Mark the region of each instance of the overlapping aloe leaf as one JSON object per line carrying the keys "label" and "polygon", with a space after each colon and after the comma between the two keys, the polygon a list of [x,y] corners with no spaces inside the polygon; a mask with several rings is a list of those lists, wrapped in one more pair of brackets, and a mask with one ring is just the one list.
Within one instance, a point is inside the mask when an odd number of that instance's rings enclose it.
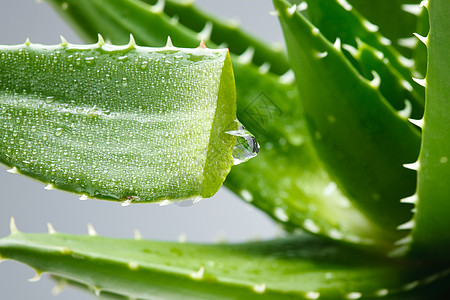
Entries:
{"label": "overlapping aloe leaf", "polygon": [[274,4],[279,13],[293,67],[296,73],[296,79],[303,105],[306,120],[313,137],[314,144],[323,162],[346,192],[366,214],[375,220],[383,222],[387,228],[394,229],[399,223],[400,219],[408,218],[411,212],[399,202],[400,198],[413,194],[415,187],[415,172],[404,168],[403,164],[414,161],[418,154],[420,139],[419,133],[405,120],[399,117],[397,113],[384,98],[379,91],[379,78],[369,81],[364,79],[345,58],[340,49],[336,49],[319,31],[300,14],[294,11],[288,2],[276,0]]}
{"label": "overlapping aloe leaf", "polygon": [[398,51],[407,57],[412,58],[412,47],[404,47],[407,45],[416,44],[411,38],[414,31],[415,32],[418,19],[417,17],[421,10],[419,6],[421,0],[392,0],[388,1],[368,0],[348,0],[349,4],[350,4],[370,21],[378,26],[381,33],[390,40],[391,40]]}
{"label": "overlapping aloe leaf", "polygon": [[227,50],[193,49],[182,49],[169,46],[164,48],[149,48],[136,46],[133,41],[122,47],[104,45],[102,41],[93,45],[74,45],[64,42],[57,46],[43,46],[28,43],[16,46],[1,46],[0,51],[0,84],[1,128],[0,161],[13,168],[10,172],[20,172],[47,183],[49,188],[55,187],[92,197],[124,201],[152,201],[212,196],[220,187],[233,164],[232,149],[237,139],[225,132],[236,129],[234,78]]}
{"label": "overlapping aloe leaf", "polygon": [[328,40],[334,42],[336,38],[340,38],[341,43],[350,45],[356,47],[358,39],[373,47],[383,53],[387,64],[398,71],[409,84],[408,88],[413,89],[419,96],[420,94],[423,103],[424,93],[423,88],[412,80],[411,75],[412,61],[399,54],[391,44],[393,43],[378,32],[378,26],[371,23],[357,12],[345,1],[330,0],[314,1],[307,0],[308,6],[308,16],[312,22]]}
{"label": "overlapping aloe leaf", "polygon": [[[239,56],[231,55],[235,73],[239,120],[257,137],[262,149],[258,157],[244,164],[234,167],[225,184],[243,198],[266,212],[276,220],[290,227],[302,227],[314,233],[356,243],[376,244],[381,248],[390,247],[386,243],[387,237],[380,224],[369,220],[344,197],[335,183],[331,181],[310,144],[309,136],[302,118],[302,113],[295,87],[292,83],[293,74],[289,72],[281,77],[267,70],[267,65],[255,66],[247,52]],[[147,45],[161,45],[163,40],[153,34],[144,34],[150,27],[154,30],[163,30],[165,34],[176,37],[183,35],[182,43],[189,37],[189,43],[198,42],[199,34],[179,23],[175,24],[171,18],[165,14],[161,7],[148,5],[139,1],[122,0],[118,1],[102,1],[96,0],[83,4],[85,1],[63,1],[69,4],[62,6],[62,1],[50,1],[63,15],[76,22],[76,26],[84,32],[84,36],[91,37],[101,32],[112,41],[123,41],[127,30],[138,34],[137,39]],[[233,36],[234,29],[230,28],[229,32],[223,34],[224,40],[216,40],[217,43],[229,43]],[[126,16],[113,10],[117,5],[121,5]],[[109,27],[110,23],[122,28]],[[256,50],[255,55],[259,48],[246,44]]]}
{"label": "overlapping aloe leaf", "polygon": [[449,230],[450,226],[450,192],[449,187],[450,170],[449,166],[450,150],[450,133],[449,129],[450,119],[449,113],[450,109],[450,55],[448,49],[450,42],[450,35],[448,30],[450,23],[448,16],[450,9],[450,2],[445,0],[429,0],[430,32],[425,41],[428,49],[428,63],[426,79],[422,81],[426,87],[426,107],[423,122],[423,138],[420,156],[418,163],[418,189],[417,194],[409,198],[410,202],[416,202],[416,213],[413,220],[403,225],[402,229],[412,229],[412,233],[406,243],[411,242],[411,252],[416,255],[425,255],[432,258],[448,259],[450,240]]}
{"label": "overlapping aloe leaf", "polygon": [[430,282],[438,282],[450,272],[447,266],[434,266],[412,261],[389,260],[307,236],[263,242],[258,242],[230,245],[208,245],[117,239],[92,236],[76,236],[56,233],[48,234],[25,234],[14,231],[11,235],[0,240],[0,254],[3,259],[14,259],[27,264],[36,269],[38,273],[47,272],[88,286],[98,294],[106,292],[138,299],[172,298],[195,299],[341,299],[378,298],[397,299],[402,295],[420,295],[421,289],[430,290],[432,295],[439,293],[439,289],[431,290]]}

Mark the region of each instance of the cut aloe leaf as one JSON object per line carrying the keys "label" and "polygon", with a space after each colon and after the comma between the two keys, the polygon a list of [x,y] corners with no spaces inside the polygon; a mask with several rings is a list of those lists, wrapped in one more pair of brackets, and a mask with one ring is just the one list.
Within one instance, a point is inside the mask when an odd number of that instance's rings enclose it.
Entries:
{"label": "cut aloe leaf", "polygon": [[237,129],[234,81],[231,64],[227,50],[195,49],[181,49],[169,45],[163,48],[149,48],[136,46],[133,41],[122,47],[105,45],[101,41],[96,45],[75,45],[64,42],[57,46],[43,46],[28,43],[16,46],[0,46],[0,104],[1,108],[0,161],[10,167],[12,172],[19,172],[47,183],[49,189],[54,187],[91,197],[114,200],[142,202],[212,196],[218,190],[233,164],[232,150],[237,139],[225,132]]}
{"label": "cut aloe leaf", "polygon": [[56,233],[50,234],[25,234],[16,232],[0,241],[0,254],[3,259],[13,259],[29,265],[39,273],[46,272],[90,287],[96,294],[111,293],[138,299],[173,298],[196,299],[349,299],[391,297],[398,300],[402,296],[418,294],[426,288],[433,296],[442,291],[442,287],[431,290],[430,283],[442,282],[449,272],[448,266],[443,265],[435,266],[413,261],[385,259],[354,249],[338,245],[309,236],[303,236],[278,240],[230,245],[209,245],[117,239],[92,236],[76,236]]}
{"label": "cut aloe leaf", "polygon": [[428,63],[426,79],[422,80],[426,88],[427,99],[423,124],[423,139],[420,157],[418,163],[418,191],[414,198],[416,202],[416,213],[414,219],[401,228],[406,229],[412,229],[411,248],[412,253],[418,255],[425,255],[433,259],[442,258],[447,260],[450,247],[450,235],[448,229],[450,225],[450,187],[448,183],[450,179],[450,132],[448,128],[450,121],[449,110],[450,112],[450,55],[448,49],[450,38],[448,31],[450,27],[450,20],[448,16],[450,9],[450,2],[445,0],[429,0],[430,31],[426,41],[428,51]]}
{"label": "cut aloe leaf", "polygon": [[376,79],[369,81],[363,78],[359,74],[345,58],[341,51],[337,49],[322,36],[319,31],[300,14],[292,10],[288,1],[275,0],[274,4],[279,14],[293,68],[296,73],[296,80],[304,109],[305,116],[317,152],[323,163],[346,193],[362,211],[389,231],[394,230],[401,219],[405,220],[410,217],[409,209],[398,200],[414,193],[416,172],[404,168],[403,164],[415,161],[420,147],[420,135],[407,120],[400,118],[378,90],[380,81]]}

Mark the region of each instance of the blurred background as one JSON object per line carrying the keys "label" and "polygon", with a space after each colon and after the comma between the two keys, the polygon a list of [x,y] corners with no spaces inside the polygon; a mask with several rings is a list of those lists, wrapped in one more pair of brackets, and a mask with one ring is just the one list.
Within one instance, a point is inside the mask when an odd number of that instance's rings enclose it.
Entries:
{"label": "blurred background", "polygon": [[[26,232],[47,232],[47,222],[51,222],[57,231],[75,234],[87,234],[86,223],[92,223],[99,235],[126,238],[132,238],[134,229],[139,229],[145,239],[176,241],[181,234],[185,235],[190,242],[211,242],[218,241],[239,242],[258,238],[265,239],[280,234],[280,230],[268,217],[223,188],[212,198],[206,199],[195,205],[170,205],[162,207],[156,204],[122,206],[118,203],[103,201],[79,201],[78,196],[60,191],[44,191],[44,185],[22,176],[7,173],[5,168],[0,167],[0,237],[9,235],[9,218],[14,215],[19,230]],[[72,30],[45,2],[33,0],[0,0],[0,44],[22,44],[28,36],[33,43],[54,44],[61,42],[59,36],[63,35],[70,43],[83,43]],[[219,1],[197,0],[198,6],[221,15],[238,20],[243,27],[265,40],[275,43],[283,44],[283,40],[277,19],[268,13],[273,9],[271,0],[235,0]],[[51,291],[55,283],[45,274],[40,282],[31,283],[26,280],[34,276],[34,271],[26,266],[12,261],[7,261],[0,264],[0,298],[7,300],[42,299],[81,300],[94,299],[93,295],[71,288],[64,289],[57,297],[52,296]]]}

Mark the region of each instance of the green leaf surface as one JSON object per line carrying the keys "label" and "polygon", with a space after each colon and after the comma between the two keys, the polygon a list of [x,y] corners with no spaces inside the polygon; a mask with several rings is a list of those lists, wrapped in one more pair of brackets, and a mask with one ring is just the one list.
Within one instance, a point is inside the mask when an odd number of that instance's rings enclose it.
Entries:
{"label": "green leaf surface", "polygon": [[[294,77],[292,71],[280,77],[263,67],[255,65],[245,55],[235,56],[230,48],[236,80],[237,104],[237,114],[239,119],[256,137],[261,146],[261,153],[249,162],[234,167],[227,178],[225,185],[244,199],[264,211],[275,220],[290,228],[302,227],[313,233],[353,243],[370,244],[383,249],[390,248],[382,224],[370,220],[347,200],[325,170],[311,145],[310,137],[303,118],[303,114],[296,89],[293,83]],[[109,1],[103,0],[79,1],[69,0],[67,9],[62,9],[60,0],[49,1],[66,17],[90,39],[99,32],[103,33],[107,39],[114,41],[124,41],[128,35],[128,31],[135,33],[137,40],[147,45],[162,45],[165,41],[165,35],[176,37],[183,36],[182,40],[173,38],[175,44],[182,43],[194,44],[199,42],[198,33],[180,23],[188,25],[197,21],[182,20],[178,23],[173,23],[172,18],[161,11],[157,12],[151,11],[154,7],[138,1],[122,0]],[[226,42],[234,36],[231,29],[224,37]],[[119,14],[115,9],[119,4],[121,9]],[[159,31],[146,34],[148,29]],[[255,56],[259,48],[255,47]],[[167,9],[172,5],[167,2]],[[194,15],[202,15],[198,12]],[[185,17],[191,16],[186,13]]]}
{"label": "green leaf surface", "polygon": [[11,172],[20,172],[49,184],[48,188],[56,187],[92,197],[122,201],[154,201],[212,196],[220,187],[233,163],[232,151],[236,138],[225,132],[237,129],[233,72],[227,50],[164,48],[149,48],[136,46],[132,43],[121,47],[106,45],[100,43],[92,45],[73,45],[64,42],[56,47],[30,44],[0,47],[0,104],[1,108],[0,161],[13,168]]}
{"label": "green leaf surface", "polygon": [[287,1],[275,0],[274,4],[278,12],[285,36],[289,55],[296,75],[296,80],[303,106],[306,120],[319,156],[338,184],[345,189],[346,193],[362,211],[374,221],[383,224],[387,235],[391,233],[395,236],[396,227],[400,224],[400,220],[406,220],[411,216],[408,207],[400,203],[400,199],[414,193],[416,172],[404,168],[403,164],[413,162],[417,158],[420,144],[420,135],[407,121],[399,117],[379,91],[379,81],[375,79],[371,81],[364,79],[345,58],[340,49],[336,49],[317,29],[300,14],[292,9]]}
{"label": "green leaf surface", "polygon": [[428,53],[428,65],[426,79],[426,94],[427,98],[423,128],[423,139],[418,168],[418,197],[416,207],[417,211],[411,225],[413,226],[411,252],[417,255],[425,255],[431,258],[442,258],[448,260],[448,256],[450,244],[450,235],[448,230],[450,226],[450,192],[449,188],[450,172],[449,164],[450,152],[450,132],[448,128],[450,121],[450,68],[450,53],[448,49],[450,42],[450,34],[448,30],[450,26],[450,2],[445,0],[429,0],[430,30],[427,43]]}
{"label": "green leaf surface", "polygon": [[111,293],[139,299],[177,299],[181,297],[185,299],[275,299],[398,299],[402,296],[411,296],[411,300],[425,290],[431,296],[438,294],[442,289],[427,285],[431,283],[442,283],[442,277],[449,275],[447,266],[433,266],[414,261],[396,260],[381,258],[350,248],[333,244],[310,236],[304,236],[270,241],[228,245],[209,245],[117,239],[92,236],[77,236],[57,233],[49,234],[25,234],[16,232],[0,241],[0,256],[5,259],[13,259],[27,264],[40,272],[46,272],[88,286],[97,293]]}

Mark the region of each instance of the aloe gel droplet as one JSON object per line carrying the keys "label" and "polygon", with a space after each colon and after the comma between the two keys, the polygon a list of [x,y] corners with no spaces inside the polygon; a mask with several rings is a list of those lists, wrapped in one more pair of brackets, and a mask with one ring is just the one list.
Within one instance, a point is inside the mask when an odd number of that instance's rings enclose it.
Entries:
{"label": "aloe gel droplet", "polygon": [[238,130],[226,132],[231,135],[236,136],[236,142],[232,151],[233,160],[235,165],[237,165],[247,161],[252,158],[258,155],[259,151],[259,145],[255,137],[248,131],[245,128],[239,121],[238,124]]}

